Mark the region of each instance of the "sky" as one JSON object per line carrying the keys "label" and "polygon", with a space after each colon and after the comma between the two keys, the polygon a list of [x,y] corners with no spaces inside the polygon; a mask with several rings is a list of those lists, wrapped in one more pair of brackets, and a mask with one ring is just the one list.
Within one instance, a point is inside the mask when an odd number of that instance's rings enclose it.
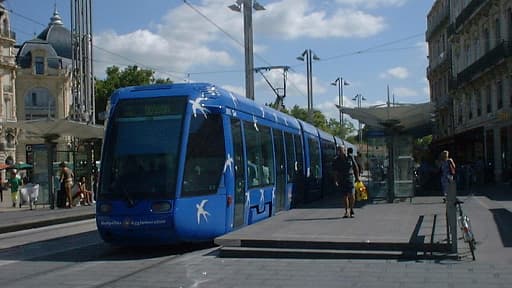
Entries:
{"label": "sky", "polygon": [[[313,91],[313,106],[329,118],[338,119],[339,115],[335,106],[340,98],[338,88],[330,84],[340,76],[348,83],[343,89],[343,105],[349,107],[358,105],[352,98],[358,94],[364,96],[363,107],[387,103],[387,86],[395,103],[423,103],[429,101],[429,90],[426,75],[428,49],[425,41],[426,17],[435,0],[257,0],[266,10],[253,11],[254,67],[288,66],[285,106],[290,108],[296,105],[307,109],[306,63],[295,59],[308,48],[321,59],[312,63]],[[93,20],[94,69],[96,78],[104,79],[106,67],[114,65],[121,67],[134,65],[155,71],[158,78],[169,78],[175,82],[209,82],[245,96],[245,69],[243,15],[227,8],[236,0],[148,0],[144,1],[124,0],[93,0]],[[56,6],[67,28],[71,30],[70,4],[73,0],[4,0],[4,6],[10,10],[11,29],[16,33],[17,45],[32,39],[47,26]],[[255,73],[255,101],[261,104],[274,102],[276,96],[261,74]],[[274,88],[283,88],[283,70],[276,69],[263,72]]]}

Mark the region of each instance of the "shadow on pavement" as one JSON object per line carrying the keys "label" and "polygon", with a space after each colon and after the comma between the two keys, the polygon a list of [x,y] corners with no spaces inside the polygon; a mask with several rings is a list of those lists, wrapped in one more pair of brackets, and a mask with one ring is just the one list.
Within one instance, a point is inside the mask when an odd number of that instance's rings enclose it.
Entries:
{"label": "shadow on pavement", "polygon": [[185,243],[174,245],[148,246],[132,247],[116,247],[103,242],[99,237],[97,231],[91,231],[49,240],[40,241],[5,249],[0,250],[0,261],[33,261],[70,262],[107,261],[115,261],[138,260],[148,259],[179,255],[190,252],[214,247],[213,242],[193,243]]}
{"label": "shadow on pavement", "polygon": [[509,210],[502,208],[497,209],[491,209],[489,210],[493,215],[496,225],[497,225],[499,234],[504,247],[512,247],[512,228],[509,223],[512,223],[512,214]]}

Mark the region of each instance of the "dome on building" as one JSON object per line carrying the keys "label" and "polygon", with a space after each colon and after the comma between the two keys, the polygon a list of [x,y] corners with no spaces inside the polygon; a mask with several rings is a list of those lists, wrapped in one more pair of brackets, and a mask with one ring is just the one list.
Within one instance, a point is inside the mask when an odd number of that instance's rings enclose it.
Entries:
{"label": "dome on building", "polygon": [[72,58],[72,52],[71,33],[68,29],[64,27],[61,16],[55,8],[51,21],[46,29],[41,32],[36,38],[43,40],[47,42],[51,45],[56,52],[58,56],[70,59]]}

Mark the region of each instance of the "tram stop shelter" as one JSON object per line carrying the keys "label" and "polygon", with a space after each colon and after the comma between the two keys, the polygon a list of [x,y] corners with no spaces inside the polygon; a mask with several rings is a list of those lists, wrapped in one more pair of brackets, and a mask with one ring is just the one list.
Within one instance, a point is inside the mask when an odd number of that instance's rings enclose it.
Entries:
{"label": "tram stop shelter", "polygon": [[[12,122],[3,122],[2,125],[7,128],[13,128],[20,129],[18,135],[22,135],[25,139],[30,139],[42,144],[27,144],[25,148],[27,157],[27,163],[33,164],[32,180],[41,186],[38,202],[40,204],[49,203],[52,208],[54,203],[53,197],[55,189],[55,176],[56,164],[58,152],[67,154],[65,159],[71,159],[68,154],[73,154],[73,160],[75,163],[77,158],[81,158],[90,159],[90,151],[86,151],[82,157],[77,157],[78,147],[73,147],[65,151],[57,151],[57,140],[62,137],[69,137],[74,140],[71,143],[75,146],[75,140],[94,139],[102,139],[104,135],[104,127],[99,125],[94,125],[82,122],[65,119],[43,118],[45,119],[27,120]],[[74,169],[80,169],[75,166]]]}
{"label": "tram stop shelter", "polygon": [[372,198],[380,198],[385,199],[389,202],[393,202],[397,198],[410,198],[414,196],[414,170],[418,164],[413,157],[413,139],[432,134],[434,105],[430,102],[419,104],[387,104],[369,107],[348,108],[336,105],[341,112],[366,125],[366,138],[367,142],[366,161],[367,168],[370,172],[368,180],[368,185]]}

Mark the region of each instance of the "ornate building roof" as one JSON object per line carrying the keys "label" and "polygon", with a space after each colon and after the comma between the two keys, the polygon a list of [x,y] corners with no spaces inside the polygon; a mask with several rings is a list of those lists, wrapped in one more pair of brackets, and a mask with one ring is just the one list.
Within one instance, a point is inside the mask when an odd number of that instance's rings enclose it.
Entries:
{"label": "ornate building roof", "polygon": [[71,33],[63,24],[62,19],[56,8],[55,8],[51,21],[46,29],[45,29],[34,39],[24,42],[19,49],[17,57],[17,64],[24,68],[29,68],[31,61],[31,54],[34,49],[43,50],[47,50],[47,57],[54,58],[60,57],[70,59],[72,58],[72,52]]}
{"label": "ornate building roof", "polygon": [[68,29],[64,27],[61,17],[56,8],[55,8],[51,21],[46,29],[41,32],[37,37],[42,40],[47,41],[53,48],[56,52],[58,56],[70,59],[72,58],[72,52],[71,33]]}

